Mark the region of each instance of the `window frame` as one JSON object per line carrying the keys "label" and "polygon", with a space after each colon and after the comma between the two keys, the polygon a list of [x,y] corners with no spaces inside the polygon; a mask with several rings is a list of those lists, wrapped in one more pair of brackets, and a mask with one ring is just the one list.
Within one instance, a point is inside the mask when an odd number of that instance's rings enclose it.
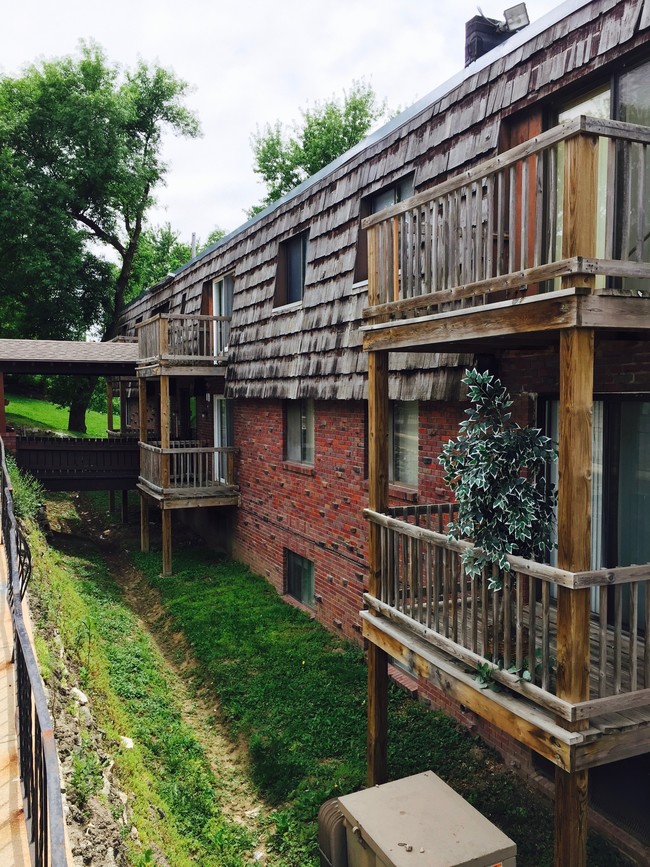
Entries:
{"label": "window frame", "polygon": [[291,236],[279,242],[276,275],[273,304],[274,309],[302,304],[306,280],[308,246],[309,242],[309,228]]}
{"label": "window frame", "polygon": [[[417,490],[419,479],[419,401],[389,401],[389,483],[400,486]],[[398,476],[399,461],[398,456],[399,442],[403,443],[408,436],[406,432],[396,432],[396,416],[395,409],[401,406],[410,406],[415,412],[416,433],[415,442],[411,450],[404,450],[412,459],[415,469],[415,477],[405,478]]]}
{"label": "window frame", "polygon": [[302,605],[313,608],[315,604],[315,566],[313,561],[285,547],[285,560],[284,579],[285,593]]}
{"label": "window frame", "polygon": [[[368,282],[368,260],[367,231],[361,227],[361,222],[367,217],[414,195],[414,188],[415,172],[411,172],[394,181],[381,187],[362,197],[359,212],[359,228],[353,281],[355,284]],[[382,205],[378,207],[378,199],[393,191],[393,201]]]}
{"label": "window frame", "polygon": [[[315,450],[315,407],[314,400],[310,398],[299,398],[285,401],[284,410],[284,460],[291,463],[309,466],[314,466]],[[298,430],[291,431],[291,425],[298,425]],[[298,448],[295,447],[298,441]]]}

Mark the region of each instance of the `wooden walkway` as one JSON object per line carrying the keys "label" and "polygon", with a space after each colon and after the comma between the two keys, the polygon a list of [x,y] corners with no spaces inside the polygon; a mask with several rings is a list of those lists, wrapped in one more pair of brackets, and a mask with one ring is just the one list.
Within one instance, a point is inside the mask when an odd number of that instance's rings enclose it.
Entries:
{"label": "wooden walkway", "polygon": [[31,863],[19,776],[15,719],[15,697],[14,666],[12,662],[12,630],[10,612],[6,597],[7,583],[6,561],[3,546],[0,544],[0,864],[5,867],[30,867]]}

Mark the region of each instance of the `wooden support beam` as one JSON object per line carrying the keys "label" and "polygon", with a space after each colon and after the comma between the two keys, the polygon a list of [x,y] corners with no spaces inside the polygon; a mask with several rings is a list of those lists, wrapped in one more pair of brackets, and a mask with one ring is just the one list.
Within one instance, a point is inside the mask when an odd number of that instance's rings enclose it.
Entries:
{"label": "wooden support beam", "polygon": [[172,573],[172,550],[171,527],[171,510],[163,510],[161,514],[162,520],[162,576],[170,576]]}
{"label": "wooden support beam", "polygon": [[[561,333],[560,343],[559,483],[558,488],[558,564],[560,568],[576,572],[590,568],[593,381],[594,353],[594,332],[590,329],[572,329]],[[589,641],[590,593],[588,589],[572,590],[558,586],[557,619],[557,696],[572,702],[586,701],[589,697]],[[588,790],[588,772],[584,770],[570,774],[558,768],[556,772],[555,864],[559,867],[584,867],[586,860]],[[577,722],[574,728],[585,727],[586,722]]]}
{"label": "wooden support beam", "polygon": [[[160,376],[160,443],[163,450],[170,448],[170,428],[171,422],[170,401],[169,376]],[[161,486],[164,490],[170,486],[170,455],[163,453],[161,456]]]}
{"label": "wooden support beam", "polygon": [[107,414],[107,431],[114,432],[113,406],[113,389],[112,382],[106,377],[106,392]]}
{"label": "wooden support beam", "polygon": [[144,495],[140,494],[140,520],[141,542],[141,551],[144,553],[148,553],[150,549],[149,516],[149,505],[148,498]]}
{"label": "wooden support beam", "polygon": [[123,489],[121,493],[121,520],[124,525],[128,523],[128,489]]}
{"label": "wooden support beam", "polygon": [[[368,419],[369,441],[369,508],[379,512],[385,512],[388,505],[388,352],[369,353],[368,360]],[[371,642],[368,647],[368,742],[367,747],[368,785],[376,785],[387,781],[387,712],[388,690],[388,657],[385,651]],[[369,572],[368,587],[371,594],[378,595],[381,577],[381,528],[372,523],[369,528]]]}
{"label": "wooden support beam", "polygon": [[126,422],[125,413],[126,408],[124,398],[125,383],[121,378],[118,382],[118,395],[119,429],[120,433],[124,434],[127,426]]}
{"label": "wooden support beam", "polygon": [[458,345],[471,340],[486,340],[513,335],[542,334],[551,331],[574,327],[579,324],[579,300],[584,289],[578,287],[539,296],[491,303],[478,308],[469,308],[407,319],[362,326],[363,348],[367,351],[414,349],[419,346]]}
{"label": "wooden support beam", "polygon": [[[594,356],[594,330],[587,328],[576,328],[560,332],[559,478],[558,487],[558,567],[578,573],[590,568],[591,546],[592,433]],[[591,135],[580,135],[565,142],[562,254],[566,259],[575,256],[594,257],[596,253],[598,186],[598,139]],[[589,642],[590,590],[570,590],[559,587],[557,604],[557,696],[572,702],[586,701],[589,697]],[[569,773],[556,769],[555,826],[555,867],[586,867],[587,855],[588,770]],[[586,720],[568,725],[575,730],[586,727]],[[586,277],[587,284],[593,292],[596,278]],[[562,283],[564,289],[570,278],[564,277]]]}
{"label": "wooden support beam", "polygon": [[5,398],[4,383],[4,373],[0,372],[0,436],[4,436],[7,432],[6,421]]}
{"label": "wooden support beam", "polygon": [[140,379],[138,381],[138,390],[139,436],[140,442],[147,443],[148,419],[147,390],[147,385],[146,380]]}

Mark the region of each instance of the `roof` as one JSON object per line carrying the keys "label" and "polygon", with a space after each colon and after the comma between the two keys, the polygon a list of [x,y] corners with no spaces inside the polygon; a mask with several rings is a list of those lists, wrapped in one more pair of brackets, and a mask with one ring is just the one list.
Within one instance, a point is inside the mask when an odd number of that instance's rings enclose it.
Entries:
{"label": "roof", "polygon": [[0,372],[9,373],[30,373],[120,376],[118,375],[135,375],[135,368],[138,352],[137,342],[116,341],[112,342],[93,342],[48,340],[0,339]]}
{"label": "roof", "polygon": [[481,56],[376,130],[278,200],[272,203],[246,222],[181,266],[174,273],[175,277],[249,227],[260,221],[275,210],[298,196],[354,157],[407,123],[461,84],[465,80],[534,39],[555,23],[588,4],[592,0],[566,0],[542,17],[511,35],[507,40]]}

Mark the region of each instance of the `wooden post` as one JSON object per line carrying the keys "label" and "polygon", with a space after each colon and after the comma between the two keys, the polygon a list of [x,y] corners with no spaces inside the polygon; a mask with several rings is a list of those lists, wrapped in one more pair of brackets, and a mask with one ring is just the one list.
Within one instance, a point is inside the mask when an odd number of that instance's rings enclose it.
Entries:
{"label": "wooden post", "polygon": [[138,378],[138,396],[139,400],[138,407],[139,436],[140,442],[147,443],[148,421],[147,388],[147,381],[143,378]]}
{"label": "wooden post", "polygon": [[4,384],[4,374],[0,371],[0,436],[4,437],[7,431],[6,422],[5,397]]}
{"label": "wooden post", "polygon": [[[384,514],[388,505],[388,351],[368,353],[368,421],[369,443],[369,508]],[[368,649],[368,740],[367,748],[368,785],[376,785],[387,781],[387,736],[388,658],[385,651],[370,642]],[[368,588],[370,594],[378,597],[381,577],[381,551],[380,528],[372,523],[369,528],[369,573]]]}
{"label": "wooden post", "polygon": [[126,383],[121,378],[118,382],[119,419],[120,420],[119,429],[121,434],[125,434],[127,430],[126,407],[124,392]]}
{"label": "wooden post", "polygon": [[[559,480],[558,489],[558,566],[569,571],[589,570],[591,555],[591,500],[594,334],[592,329],[571,329],[560,334]],[[597,175],[598,141],[595,136],[581,134],[565,142],[562,254],[566,257],[596,255],[598,184]],[[557,696],[573,703],[589,699],[589,642],[590,590],[573,591],[559,587],[557,604]],[[555,828],[555,867],[586,867],[588,790],[588,771],[569,773],[556,768]],[[580,279],[593,290],[596,279],[589,277]],[[563,286],[570,286],[576,278],[563,278]],[[574,724],[574,730],[586,727],[587,722]]]}
{"label": "wooden post", "polygon": [[[567,258],[578,256],[591,258],[596,256],[596,244],[598,212],[598,138],[593,135],[582,134],[565,141],[564,191],[563,202],[562,257]],[[571,286],[575,284],[575,277],[563,278],[563,285]],[[591,276],[582,285],[595,286],[595,277]]]}
{"label": "wooden post", "polygon": [[[147,443],[148,416],[147,395],[147,381],[143,378],[138,378],[138,411],[139,437],[140,443]],[[141,552],[148,553],[150,548],[149,525],[149,505],[147,497],[141,493],[140,501]],[[143,451],[140,447],[140,454],[142,457]],[[142,465],[139,466],[142,474]]]}
{"label": "wooden post", "polygon": [[170,426],[171,422],[169,380],[169,376],[160,376],[160,440],[162,452],[161,457],[161,485],[163,489],[162,516],[162,555],[163,559],[162,572],[163,576],[171,575],[172,550],[171,529],[171,512],[164,508],[164,493],[170,486],[170,457],[169,453],[170,443]]}
{"label": "wooden post", "polygon": [[128,490],[124,488],[121,492],[121,520],[123,524],[128,524]]}
{"label": "wooden post", "polygon": [[171,533],[171,510],[163,508],[162,511],[162,576],[170,576],[172,573],[172,556]]}
{"label": "wooden post", "polygon": [[113,407],[113,389],[112,382],[106,377],[106,390],[107,412],[107,432],[114,432]]}
{"label": "wooden post", "polygon": [[[106,389],[107,421],[107,432],[109,435],[114,431],[113,420],[113,391],[112,382],[107,378],[105,379]],[[109,491],[109,509],[110,513],[113,513],[115,509],[115,492],[112,490]]]}
{"label": "wooden post", "polygon": [[[591,490],[594,335],[592,329],[572,329],[561,332],[560,355],[560,402],[558,516],[558,567],[572,571],[581,571],[590,569]],[[588,589],[575,591],[559,587],[557,605],[557,696],[575,703],[589,698],[589,644],[590,594]],[[556,768],[555,829],[555,866],[560,867],[584,867],[586,860],[588,771],[569,773]]]}
{"label": "wooden post", "polygon": [[140,495],[140,519],[141,541],[141,551],[144,553],[148,553],[150,549],[149,518],[149,505],[147,497],[143,494]]}

